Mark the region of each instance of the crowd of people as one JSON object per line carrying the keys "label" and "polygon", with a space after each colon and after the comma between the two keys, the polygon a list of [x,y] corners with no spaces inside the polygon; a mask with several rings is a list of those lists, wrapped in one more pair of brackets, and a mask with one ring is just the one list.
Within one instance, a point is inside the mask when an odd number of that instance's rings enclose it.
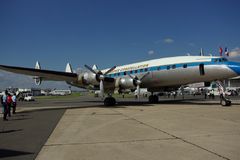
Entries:
{"label": "crowd of people", "polygon": [[16,108],[17,102],[16,104],[17,100],[16,102],[16,96],[15,92],[12,96],[6,89],[5,93],[6,94],[1,97],[2,108],[2,112],[4,116],[3,117],[3,121],[8,121],[7,116],[10,117],[11,117],[11,108],[12,110],[12,114],[16,114]]}

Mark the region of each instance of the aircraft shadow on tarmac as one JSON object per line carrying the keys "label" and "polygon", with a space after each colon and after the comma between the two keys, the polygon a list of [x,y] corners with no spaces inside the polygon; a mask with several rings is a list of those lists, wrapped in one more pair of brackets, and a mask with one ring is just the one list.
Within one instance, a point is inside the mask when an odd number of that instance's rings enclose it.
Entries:
{"label": "aircraft shadow on tarmac", "polygon": [[27,152],[19,151],[4,149],[0,149],[0,158],[12,157],[24,155],[33,154],[35,153]]}
{"label": "aircraft shadow on tarmac", "polygon": [[[185,100],[179,99],[160,99],[158,103],[150,103],[147,101],[141,101],[139,102],[133,99],[123,100],[125,99],[116,99],[117,102],[115,106],[104,106],[103,101],[104,100],[93,100],[95,101],[87,100],[83,100],[78,102],[81,103],[86,103],[86,105],[77,106],[76,102],[72,102],[73,105],[72,106],[70,102],[62,102],[64,101],[58,102],[53,102],[56,104],[65,104],[63,103],[70,104],[70,105],[66,107],[67,106],[62,106],[51,108],[41,108],[25,111],[20,112],[23,113],[29,113],[37,111],[43,111],[69,109],[91,108],[125,108],[128,106],[147,106],[145,107],[152,106],[158,104],[159,106],[164,105],[207,105],[205,106],[212,105],[217,105],[221,106],[220,103],[220,99],[214,99],[213,102],[211,99],[199,99],[191,98],[187,99],[183,99]],[[211,102],[209,101],[210,100],[211,100]],[[236,104],[231,104],[234,105]]]}
{"label": "aircraft shadow on tarmac", "polygon": [[24,129],[19,129],[17,130],[12,130],[4,131],[0,132],[0,134],[7,133],[15,132],[22,131]]}

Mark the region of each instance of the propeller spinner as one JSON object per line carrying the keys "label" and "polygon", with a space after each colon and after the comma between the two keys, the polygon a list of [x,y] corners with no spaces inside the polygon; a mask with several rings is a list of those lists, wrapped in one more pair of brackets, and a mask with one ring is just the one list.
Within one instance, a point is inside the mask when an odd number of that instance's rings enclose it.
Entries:
{"label": "propeller spinner", "polygon": [[117,66],[114,66],[107,71],[103,74],[101,71],[97,73],[98,72],[96,72],[91,68],[89,66],[85,65],[86,68],[97,76],[97,80],[98,78],[100,82],[100,90],[101,98],[105,97],[104,96],[104,90],[103,81],[107,74],[114,70],[116,67]]}
{"label": "propeller spinner", "polygon": [[139,77],[135,77],[135,78],[131,76],[128,72],[125,71],[126,74],[135,81],[135,83],[137,86],[137,92],[138,102],[140,99],[140,85],[142,81],[142,80],[148,76],[149,72],[148,72],[139,79],[137,78]]}

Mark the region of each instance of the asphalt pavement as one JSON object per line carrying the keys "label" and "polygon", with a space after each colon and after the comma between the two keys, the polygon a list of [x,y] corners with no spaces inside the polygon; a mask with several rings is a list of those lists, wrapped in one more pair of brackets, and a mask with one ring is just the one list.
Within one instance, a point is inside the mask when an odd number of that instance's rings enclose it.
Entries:
{"label": "asphalt pavement", "polygon": [[149,104],[146,97],[139,102],[133,98],[117,98],[117,105],[113,107],[104,107],[102,99],[86,96],[76,98],[37,100],[34,102],[18,102],[17,114],[9,117],[9,121],[0,121],[0,158],[4,160],[25,159],[23,160],[42,159],[123,159],[240,159],[240,105],[234,102],[231,107],[222,107],[219,102],[218,96],[216,99],[205,99],[201,96],[191,97],[186,97],[183,101],[180,96],[176,99],[170,98],[161,98],[158,104]]}

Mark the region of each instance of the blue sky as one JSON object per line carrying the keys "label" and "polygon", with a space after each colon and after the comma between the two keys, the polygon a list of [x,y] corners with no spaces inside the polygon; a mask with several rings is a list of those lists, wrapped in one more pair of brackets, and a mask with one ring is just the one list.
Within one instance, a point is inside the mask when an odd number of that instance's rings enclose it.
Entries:
{"label": "blue sky", "polygon": [[[211,54],[217,56],[219,55],[219,44],[224,49],[227,44],[230,54],[230,59],[240,62],[240,21],[239,21],[240,9],[239,11],[240,1],[236,0],[170,0],[166,1],[156,0],[92,0],[85,1],[77,0],[10,0],[0,0],[0,53],[1,55],[0,64],[27,67],[34,67],[37,60],[41,63],[41,68],[46,69],[64,71],[67,63],[71,64],[73,69],[79,72],[84,69],[85,64],[92,66],[97,63],[99,69],[103,69],[111,67],[115,65],[122,65],[156,58],[187,55],[185,54],[198,55],[202,46],[205,55]],[[0,70],[0,89],[4,89],[9,86],[18,87],[35,87],[33,81],[30,77],[11,74]],[[60,89],[67,88],[65,83],[61,83],[43,82],[42,88],[55,88]]]}

